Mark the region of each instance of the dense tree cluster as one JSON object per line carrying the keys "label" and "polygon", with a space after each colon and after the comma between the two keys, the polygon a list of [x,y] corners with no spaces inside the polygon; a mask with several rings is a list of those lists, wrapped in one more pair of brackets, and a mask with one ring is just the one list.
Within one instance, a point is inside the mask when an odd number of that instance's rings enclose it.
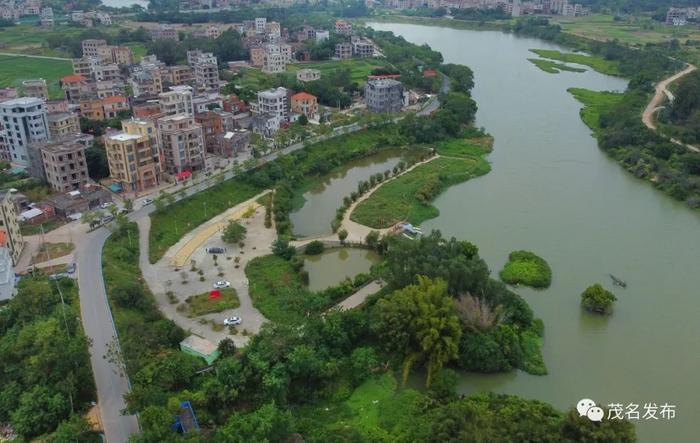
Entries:
{"label": "dense tree cluster", "polygon": [[[65,279],[51,283],[45,276],[37,277],[26,277],[20,282],[18,293],[0,313],[0,423],[9,423],[22,438],[29,440],[38,436],[50,433],[60,426],[60,436],[69,428],[85,430],[87,425],[80,416],[95,398],[95,392],[88,354],[88,341],[82,331],[77,306],[77,289],[71,279]],[[84,434],[84,441],[98,441],[95,434],[80,431],[76,435]],[[61,295],[66,304],[61,303]]]}
{"label": "dense tree cluster", "polygon": [[118,33],[114,34],[106,32],[96,28],[89,28],[76,35],[53,33],[46,37],[47,44],[50,48],[63,50],[69,53],[76,58],[82,57],[82,41],[86,39],[102,39],[106,40],[108,44],[118,45],[130,42],[139,42],[144,43],[150,41],[150,34],[142,27],[132,30],[121,28]]}

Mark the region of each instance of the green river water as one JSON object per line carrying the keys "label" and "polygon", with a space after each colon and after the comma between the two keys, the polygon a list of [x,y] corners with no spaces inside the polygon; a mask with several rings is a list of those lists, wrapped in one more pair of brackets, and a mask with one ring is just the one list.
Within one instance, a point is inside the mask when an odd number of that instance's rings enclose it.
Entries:
{"label": "green river water", "polygon": [[[469,65],[475,72],[474,96],[478,104],[477,125],[485,127],[495,138],[494,152],[489,157],[493,167],[488,175],[450,188],[435,201],[441,216],[423,224],[423,230],[440,229],[444,234],[475,242],[495,275],[506,261],[510,250],[529,249],[548,260],[553,270],[553,286],[542,292],[518,289],[545,324],[544,358],[550,374],[536,377],[520,372],[490,375],[464,374],[459,388],[466,393],[488,390],[544,400],[561,409],[573,407],[582,398],[591,398],[599,404],[666,403],[676,406],[676,419],[635,421],[640,442],[698,441],[700,404],[700,216],[635,178],[601,152],[578,114],[581,105],[565,90],[571,86],[600,90],[622,90],[626,81],[594,72],[547,74],[528,62],[530,48],[565,49],[537,39],[524,38],[493,31],[474,31],[406,24],[370,23],[374,29],[389,30],[417,44],[426,43],[443,54],[446,62]],[[596,281],[613,290],[619,299],[611,316],[607,318],[587,314],[580,308],[580,292]],[[627,290],[612,286],[609,272],[627,281]]]}

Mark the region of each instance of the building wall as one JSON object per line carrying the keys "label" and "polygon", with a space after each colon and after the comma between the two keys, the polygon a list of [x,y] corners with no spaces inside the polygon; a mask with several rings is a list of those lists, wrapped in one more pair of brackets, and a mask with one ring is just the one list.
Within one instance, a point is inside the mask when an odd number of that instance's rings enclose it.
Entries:
{"label": "building wall", "polygon": [[31,143],[50,139],[50,134],[44,100],[27,97],[10,100],[0,103],[0,121],[4,128],[4,139],[11,162],[24,166],[28,166],[28,159],[27,146]]}
{"label": "building wall", "polygon": [[9,191],[0,197],[0,229],[4,230],[7,236],[7,244],[14,264],[16,265],[23,249],[24,244],[18,221],[18,215],[13,197]]}
{"label": "building wall", "polygon": [[51,187],[57,191],[64,192],[80,189],[88,183],[88,172],[85,154],[85,147],[79,144],[74,144],[53,145],[45,147],[41,149],[42,159],[46,178]]}

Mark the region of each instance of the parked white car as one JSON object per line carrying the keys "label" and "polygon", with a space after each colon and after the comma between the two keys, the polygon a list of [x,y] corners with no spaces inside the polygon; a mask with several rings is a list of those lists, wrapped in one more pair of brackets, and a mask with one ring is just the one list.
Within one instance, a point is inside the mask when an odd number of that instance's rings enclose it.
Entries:
{"label": "parked white car", "polygon": [[241,319],[240,317],[232,316],[234,317],[229,317],[224,319],[224,325],[229,326],[231,326],[240,325],[242,320]]}
{"label": "parked white car", "polygon": [[216,289],[220,289],[229,288],[231,285],[229,281],[221,280],[223,281],[218,281],[212,285]]}

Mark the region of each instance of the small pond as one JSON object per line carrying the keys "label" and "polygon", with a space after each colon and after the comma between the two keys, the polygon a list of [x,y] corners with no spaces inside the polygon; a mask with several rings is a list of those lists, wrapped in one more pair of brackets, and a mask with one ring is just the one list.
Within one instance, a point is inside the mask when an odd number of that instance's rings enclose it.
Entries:
{"label": "small pond", "polygon": [[377,253],[369,250],[353,248],[336,248],[329,249],[320,254],[312,256],[304,255],[304,268],[309,274],[309,288],[315,291],[319,291],[338,284],[346,278],[353,278],[359,274],[369,272],[371,266],[379,261],[379,257]]}

